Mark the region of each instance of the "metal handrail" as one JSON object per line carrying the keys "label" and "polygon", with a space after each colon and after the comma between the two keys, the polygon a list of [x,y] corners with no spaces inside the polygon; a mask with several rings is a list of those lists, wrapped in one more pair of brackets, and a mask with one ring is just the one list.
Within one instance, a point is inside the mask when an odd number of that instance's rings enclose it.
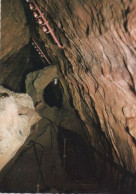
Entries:
{"label": "metal handrail", "polygon": [[[50,33],[52,36],[54,40],[57,44],[59,48],[64,49],[64,48],[59,41],[56,36],[54,32],[53,31],[53,30],[44,16],[44,15],[38,6],[35,2],[34,0],[33,1],[29,1],[27,0],[27,4],[28,3],[33,3],[29,5],[31,10],[36,10],[38,12],[37,16],[43,20],[43,24],[42,22],[38,23],[42,25],[42,26],[46,26],[47,28],[47,32],[46,30],[43,32],[47,33]],[[35,6],[33,7],[32,4],[33,4]]]}

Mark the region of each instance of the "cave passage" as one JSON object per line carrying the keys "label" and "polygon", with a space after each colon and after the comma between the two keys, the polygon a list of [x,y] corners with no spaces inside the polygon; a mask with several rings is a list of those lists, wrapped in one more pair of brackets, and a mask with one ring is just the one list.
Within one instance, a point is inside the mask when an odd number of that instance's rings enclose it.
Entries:
{"label": "cave passage", "polygon": [[[0,187],[0,192],[24,193],[45,192],[47,187],[49,193],[82,193],[125,194],[136,194],[136,74],[136,0],[69,0],[1,0],[2,13],[1,22],[2,34],[0,74]],[[45,182],[37,178],[41,169]],[[30,143],[31,141],[35,142],[35,151]],[[37,145],[41,145],[42,149]]]}
{"label": "cave passage", "polygon": [[53,81],[48,84],[48,85],[44,90],[43,95],[45,103],[51,107],[54,107],[55,106],[59,108],[61,107],[63,98],[63,93],[61,84],[59,80],[58,80],[56,84],[55,85],[55,80],[53,80]]}

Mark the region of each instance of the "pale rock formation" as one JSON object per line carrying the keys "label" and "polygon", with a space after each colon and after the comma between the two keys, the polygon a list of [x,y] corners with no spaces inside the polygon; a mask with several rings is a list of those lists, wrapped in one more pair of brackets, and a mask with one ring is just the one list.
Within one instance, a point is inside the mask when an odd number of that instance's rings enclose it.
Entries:
{"label": "pale rock formation", "polygon": [[36,112],[34,108],[33,102],[29,95],[25,94],[11,92],[10,90],[3,88],[5,87],[0,86],[0,170],[14,157],[18,150],[24,143],[29,135],[31,131],[31,127],[38,122],[40,118],[38,114]]}
{"label": "pale rock formation", "polygon": [[[55,66],[48,66],[50,67],[46,67],[42,70],[35,71],[30,73],[30,74],[27,75],[26,82],[26,89],[29,94],[30,95],[32,96],[34,103],[41,101],[43,102],[43,91],[46,86],[52,81],[53,81],[53,79],[59,76],[57,71],[57,67]],[[32,85],[32,81],[33,79],[33,83]]]}

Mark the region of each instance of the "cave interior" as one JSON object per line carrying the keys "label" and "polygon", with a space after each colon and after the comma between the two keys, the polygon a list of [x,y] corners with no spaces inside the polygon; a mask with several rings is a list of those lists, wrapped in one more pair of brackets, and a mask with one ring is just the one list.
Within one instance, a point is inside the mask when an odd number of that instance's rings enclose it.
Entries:
{"label": "cave interior", "polygon": [[[17,94],[25,93],[31,97],[34,107],[40,118],[36,124],[31,126],[30,134],[26,138],[0,172],[0,192],[5,193],[56,193],[60,192],[65,193],[91,193],[136,194],[136,73],[136,4],[135,0],[63,0],[2,0],[1,5],[1,52],[0,75],[0,85],[5,88]],[[0,101],[13,95],[8,93],[2,93],[0,88]],[[0,123],[1,121],[2,109],[0,103]],[[2,131],[2,127],[0,127],[0,138]]]}

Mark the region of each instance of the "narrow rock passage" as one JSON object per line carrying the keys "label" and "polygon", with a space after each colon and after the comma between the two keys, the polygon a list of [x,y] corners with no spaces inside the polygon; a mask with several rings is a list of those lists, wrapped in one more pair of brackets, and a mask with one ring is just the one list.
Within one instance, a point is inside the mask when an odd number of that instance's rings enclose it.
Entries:
{"label": "narrow rock passage", "polygon": [[[28,138],[21,149],[23,149],[22,155],[13,157],[12,166],[8,165],[3,169],[4,173],[0,174],[0,191],[8,192],[35,192],[36,181],[36,177],[38,169],[34,155],[33,149],[25,151],[29,146],[28,143],[30,140],[37,141],[45,147],[44,155],[45,159],[43,171],[47,181],[48,190],[55,189],[56,192],[105,192],[123,194],[133,194],[136,190],[136,76],[136,4],[135,0],[83,0],[47,0],[49,1],[41,0],[4,0],[2,3],[2,33],[0,75],[0,84],[5,88],[15,92],[26,93],[31,97],[36,111],[42,119],[37,123],[37,130],[30,129],[35,134],[30,134]],[[40,181],[40,192],[45,189],[44,185]]]}

